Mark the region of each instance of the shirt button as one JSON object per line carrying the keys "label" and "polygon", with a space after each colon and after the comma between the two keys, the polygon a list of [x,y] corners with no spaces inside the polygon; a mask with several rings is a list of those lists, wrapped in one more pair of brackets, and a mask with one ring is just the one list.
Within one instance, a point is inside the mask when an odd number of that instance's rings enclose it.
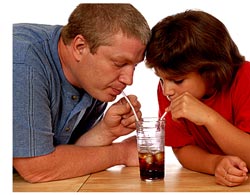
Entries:
{"label": "shirt button", "polygon": [[71,128],[67,127],[66,126],[65,131],[69,131],[70,129]]}
{"label": "shirt button", "polygon": [[71,98],[73,100],[77,100],[78,98],[78,96],[76,95],[72,95]]}

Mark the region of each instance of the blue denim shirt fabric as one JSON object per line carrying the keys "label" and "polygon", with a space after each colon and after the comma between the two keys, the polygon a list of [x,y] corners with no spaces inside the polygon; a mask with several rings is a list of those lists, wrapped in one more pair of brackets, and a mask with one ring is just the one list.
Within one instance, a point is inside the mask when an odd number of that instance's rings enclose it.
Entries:
{"label": "blue denim shirt fabric", "polygon": [[68,143],[76,125],[77,119],[82,110],[83,115],[81,121],[81,132],[79,136],[87,131],[100,121],[106,108],[107,104],[96,100],[83,90],[75,89],[66,79],[62,70],[58,54],[58,43],[62,26],[57,25],[27,24],[14,24],[13,27],[13,157],[31,157],[45,155],[54,151],[55,146]]}

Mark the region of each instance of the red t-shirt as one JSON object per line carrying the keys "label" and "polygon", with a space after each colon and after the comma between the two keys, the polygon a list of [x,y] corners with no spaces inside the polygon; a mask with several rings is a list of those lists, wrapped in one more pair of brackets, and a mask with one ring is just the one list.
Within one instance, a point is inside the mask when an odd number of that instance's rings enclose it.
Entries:
{"label": "red t-shirt", "polygon": [[[212,108],[219,113],[226,119],[235,126],[245,132],[250,132],[250,62],[245,62],[240,68],[237,73],[235,78],[229,90],[218,94],[211,97],[203,101],[205,104]],[[211,153],[218,154],[223,154],[223,152],[208,131],[205,126],[198,126],[191,122],[185,119],[182,119],[178,122],[172,120],[171,112],[166,115],[165,143],[167,147],[168,146],[179,147],[187,145],[196,145]],[[170,103],[164,95],[163,95],[161,87],[159,83],[157,92],[158,96],[159,110],[159,117],[164,113],[165,109]]]}

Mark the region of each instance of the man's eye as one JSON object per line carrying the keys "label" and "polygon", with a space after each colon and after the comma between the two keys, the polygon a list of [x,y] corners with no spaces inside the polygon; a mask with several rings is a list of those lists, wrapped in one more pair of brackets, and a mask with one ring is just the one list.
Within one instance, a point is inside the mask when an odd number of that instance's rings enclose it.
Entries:
{"label": "man's eye", "polygon": [[114,62],[115,66],[120,67],[126,66],[127,64],[128,63],[124,63]]}
{"label": "man's eye", "polygon": [[114,65],[119,67],[123,66],[123,64],[115,62]]}
{"label": "man's eye", "polygon": [[180,84],[185,80],[183,79],[179,80],[174,80],[174,83],[176,84]]}

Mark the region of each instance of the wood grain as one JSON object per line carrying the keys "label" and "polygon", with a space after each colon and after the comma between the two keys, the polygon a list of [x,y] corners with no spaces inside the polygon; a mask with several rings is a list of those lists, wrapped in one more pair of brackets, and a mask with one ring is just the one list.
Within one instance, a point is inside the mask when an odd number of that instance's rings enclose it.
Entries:
{"label": "wood grain", "polygon": [[75,178],[57,181],[48,182],[40,183],[29,183],[24,180],[20,176],[19,174],[15,173],[13,175],[13,192],[77,192],[86,181],[88,179],[89,175]]}
{"label": "wood grain", "polygon": [[173,152],[168,148],[166,148],[165,154],[165,176],[164,180],[149,182],[140,181],[139,167],[133,167],[115,166],[103,171],[89,175],[80,177],[58,181],[31,184],[23,180],[17,173],[13,174],[13,191],[16,192],[250,192],[250,178],[242,185],[235,187],[227,187],[216,184],[214,176],[209,175],[188,170],[182,167],[176,158],[170,158]]}
{"label": "wood grain", "polygon": [[229,187],[217,185],[214,180],[214,176],[209,175],[195,172],[183,168],[179,165],[167,165],[165,173],[165,179],[160,181],[146,182],[140,180],[138,167],[124,167],[120,166],[114,167],[105,171],[97,173],[92,175],[80,189],[81,192],[145,192],[250,192],[250,182],[249,180],[241,186],[233,187]]}

